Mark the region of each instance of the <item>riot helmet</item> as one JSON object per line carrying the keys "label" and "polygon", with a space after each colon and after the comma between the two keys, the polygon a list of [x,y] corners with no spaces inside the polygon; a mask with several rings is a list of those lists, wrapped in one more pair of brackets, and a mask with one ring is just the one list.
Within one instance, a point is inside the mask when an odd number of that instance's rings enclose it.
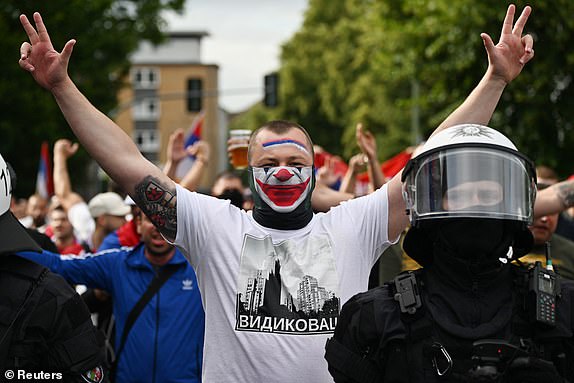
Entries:
{"label": "riot helmet", "polygon": [[[420,245],[413,242],[421,242],[419,229],[432,228],[454,222],[469,225],[483,225],[494,231],[504,223],[512,237],[521,237],[519,255],[526,250],[530,243],[527,226],[533,219],[533,209],[536,192],[536,175],[533,163],[516,149],[515,145],[505,136],[499,132],[486,126],[474,124],[463,124],[448,128],[432,136],[424,145],[419,153],[407,163],[402,175],[403,193],[411,223],[410,238],[405,239],[405,249],[409,255],[421,263],[429,259],[427,255],[422,256]],[[479,241],[466,233],[461,233],[463,237],[468,235],[467,243]],[[447,240],[454,243],[465,238],[455,238],[451,235]],[[435,241],[435,230],[428,240],[423,242]]]}
{"label": "riot helmet", "polygon": [[498,131],[482,125],[464,124],[445,129],[429,139],[417,156],[410,160],[402,174],[404,196],[413,226],[424,220],[450,218],[456,217],[506,219],[531,223],[533,218],[533,206],[536,193],[536,175],[534,166],[530,160],[519,152],[511,141]]}

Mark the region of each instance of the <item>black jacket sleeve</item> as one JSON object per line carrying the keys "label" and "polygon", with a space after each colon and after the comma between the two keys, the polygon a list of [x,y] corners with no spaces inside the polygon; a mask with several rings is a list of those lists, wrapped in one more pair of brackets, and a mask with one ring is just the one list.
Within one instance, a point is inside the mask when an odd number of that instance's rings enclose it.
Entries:
{"label": "black jacket sleeve", "polygon": [[62,374],[63,382],[107,382],[106,372],[103,368],[104,362],[104,342],[92,323],[89,311],[79,295],[72,289],[64,279],[54,273],[48,273],[42,282],[44,289],[26,327],[27,335],[32,338],[36,338],[38,346],[36,351],[42,352],[43,371],[51,371]]}
{"label": "black jacket sleeve", "polygon": [[[385,342],[386,319],[383,311],[389,294],[386,286],[355,295],[343,306],[333,338],[327,341],[325,357],[328,363],[329,372],[337,383],[364,382],[378,382],[383,381],[383,371],[381,347]],[[392,309],[396,305],[391,302],[389,308]]]}

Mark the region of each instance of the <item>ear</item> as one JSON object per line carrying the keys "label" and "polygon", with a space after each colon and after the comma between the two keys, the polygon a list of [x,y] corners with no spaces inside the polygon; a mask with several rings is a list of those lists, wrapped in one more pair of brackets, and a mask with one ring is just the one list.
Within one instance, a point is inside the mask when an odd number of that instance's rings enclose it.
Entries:
{"label": "ear", "polygon": [[105,214],[102,214],[96,218],[96,224],[100,226],[105,226],[106,220]]}

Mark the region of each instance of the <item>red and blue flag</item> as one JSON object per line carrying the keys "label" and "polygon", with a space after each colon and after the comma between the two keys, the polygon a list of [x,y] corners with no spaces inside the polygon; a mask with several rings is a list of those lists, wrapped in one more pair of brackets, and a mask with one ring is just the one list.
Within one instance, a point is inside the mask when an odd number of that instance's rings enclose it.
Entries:
{"label": "red and blue flag", "polygon": [[[185,139],[184,146],[186,148],[193,145],[196,142],[202,139],[202,130],[204,123],[205,115],[204,111],[200,111],[197,115],[193,120],[188,131]],[[185,175],[191,168],[195,160],[195,156],[189,155],[180,162],[176,170],[176,174],[175,175],[177,179],[182,179]]]}
{"label": "red and blue flag", "polygon": [[189,129],[188,134],[185,141],[185,146],[186,148],[193,145],[197,141],[201,140],[202,129],[204,122],[205,114],[202,110],[193,120]]}
{"label": "red and blue flag", "polygon": [[44,141],[41,146],[40,158],[39,163],[36,184],[36,193],[47,199],[49,199],[54,193],[54,186],[53,182],[51,161],[50,158],[48,142]]}

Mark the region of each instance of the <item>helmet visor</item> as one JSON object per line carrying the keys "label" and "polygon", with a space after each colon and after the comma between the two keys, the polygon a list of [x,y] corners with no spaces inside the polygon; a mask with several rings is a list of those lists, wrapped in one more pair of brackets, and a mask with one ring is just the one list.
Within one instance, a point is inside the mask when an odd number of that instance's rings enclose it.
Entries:
{"label": "helmet visor", "polygon": [[414,223],[420,220],[449,217],[510,219],[528,223],[532,221],[535,192],[535,182],[532,166],[528,159],[514,153],[484,147],[482,148],[460,148],[434,152],[415,160],[419,163],[413,167],[405,179],[404,188],[406,202],[411,214],[411,221]]}

